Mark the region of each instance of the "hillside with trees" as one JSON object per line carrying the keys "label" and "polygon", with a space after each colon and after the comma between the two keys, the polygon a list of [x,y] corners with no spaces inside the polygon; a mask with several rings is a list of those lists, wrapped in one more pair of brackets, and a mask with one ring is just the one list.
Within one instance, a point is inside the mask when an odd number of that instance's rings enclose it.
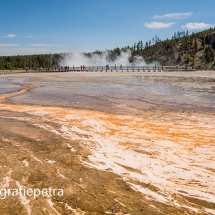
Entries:
{"label": "hillside with trees", "polygon": [[162,65],[186,65],[199,66],[205,68],[210,68],[211,66],[215,66],[215,29],[209,28],[211,29],[189,35],[189,31],[175,32],[171,39],[161,40],[156,36],[147,42],[143,45],[142,41],[137,42],[131,48],[132,52],[132,56],[142,56],[145,60],[149,62],[154,61],[158,61]]}
{"label": "hillside with trees", "polygon": [[[105,50],[108,52],[107,59],[110,63],[114,61],[122,52],[131,51],[131,56],[129,60],[131,63],[134,62],[135,57],[140,56],[144,58],[147,63],[155,61],[159,62],[162,65],[187,65],[197,67],[206,68],[210,68],[215,65],[215,28],[206,30],[196,33],[189,34],[189,31],[175,32],[170,40],[169,38],[161,40],[157,35],[143,44],[142,40],[137,42],[132,46],[126,46],[122,48],[116,48],[112,50]],[[65,57],[66,53],[59,53],[57,54],[26,55],[10,56],[0,56],[0,70],[11,69],[25,69],[26,67],[35,69],[42,68],[60,67],[59,62]],[[100,51],[96,51],[91,53],[84,53],[86,57],[91,57],[95,54],[100,55],[105,52]]]}

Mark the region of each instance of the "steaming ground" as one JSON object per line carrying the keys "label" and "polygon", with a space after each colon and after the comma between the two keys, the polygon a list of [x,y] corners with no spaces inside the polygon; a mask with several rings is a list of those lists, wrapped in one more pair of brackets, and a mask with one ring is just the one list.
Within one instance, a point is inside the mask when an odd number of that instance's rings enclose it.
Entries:
{"label": "steaming ground", "polygon": [[[0,146],[1,150],[0,163],[0,179],[1,187],[12,188],[22,185],[31,188],[63,188],[65,192],[63,197],[52,197],[46,198],[40,197],[35,200],[30,197],[25,198],[9,197],[0,201],[0,214],[7,214],[131,214],[135,215],[150,214],[215,214],[215,136],[214,132],[215,122],[215,101],[214,97],[215,83],[214,72],[195,72],[185,73],[71,73],[29,74],[9,75],[2,77],[0,93]],[[11,86],[11,91],[5,91],[6,86]]]}
{"label": "steaming ground", "polygon": [[[69,53],[64,55],[62,61],[61,59],[60,65],[68,66],[73,67],[71,66],[80,67],[81,65],[90,66],[95,66],[108,65],[106,64],[121,66],[119,65],[128,66],[132,65],[141,66],[145,66],[146,64],[144,60],[141,56],[135,57],[133,57],[133,63],[132,63],[128,60],[132,57],[130,49],[126,51],[120,53],[120,55],[114,57],[107,51],[100,53],[101,54],[95,53],[90,53],[90,56],[85,55],[83,52],[79,52]],[[159,62],[153,62],[149,65],[153,65],[157,64],[157,66],[159,66]]]}

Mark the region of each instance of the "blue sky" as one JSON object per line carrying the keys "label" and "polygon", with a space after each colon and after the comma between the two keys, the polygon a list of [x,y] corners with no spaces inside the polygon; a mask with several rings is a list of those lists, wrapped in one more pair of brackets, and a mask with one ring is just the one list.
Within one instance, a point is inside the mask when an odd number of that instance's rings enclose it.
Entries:
{"label": "blue sky", "polygon": [[142,0],[0,0],[0,55],[10,55],[69,52],[78,51],[88,51],[112,49],[116,47],[122,47],[133,44],[141,39],[144,43],[156,35],[162,39],[169,38],[173,35],[175,31],[189,30],[189,32],[196,32],[210,27],[215,27],[215,17],[214,12],[215,4],[215,0],[208,0],[204,1],[200,0],[152,0],[148,1]]}

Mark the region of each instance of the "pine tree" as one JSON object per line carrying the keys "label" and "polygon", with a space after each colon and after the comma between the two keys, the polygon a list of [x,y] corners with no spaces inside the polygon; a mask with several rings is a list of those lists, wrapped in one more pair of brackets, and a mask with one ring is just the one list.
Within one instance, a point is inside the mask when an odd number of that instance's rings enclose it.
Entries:
{"label": "pine tree", "polygon": [[198,50],[198,45],[196,36],[194,42],[194,47],[196,53]]}
{"label": "pine tree", "polygon": [[142,53],[143,47],[143,43],[141,39],[140,44],[140,48]]}

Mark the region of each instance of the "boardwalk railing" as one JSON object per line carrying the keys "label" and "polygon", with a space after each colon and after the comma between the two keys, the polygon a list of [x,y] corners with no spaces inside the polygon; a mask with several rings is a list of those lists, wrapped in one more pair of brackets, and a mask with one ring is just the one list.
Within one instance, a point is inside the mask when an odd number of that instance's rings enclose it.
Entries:
{"label": "boardwalk railing", "polygon": [[40,68],[37,70],[32,69],[30,70],[22,71],[16,72],[18,71],[9,71],[11,72],[6,71],[0,72],[0,75],[9,74],[28,73],[48,72],[164,72],[187,71],[206,70],[214,70],[215,72],[215,67],[211,68],[205,67],[205,68],[186,66],[97,66],[77,67],[70,67],[66,66],[68,67],[50,68]]}
{"label": "boardwalk railing", "polygon": [[197,70],[192,67],[172,66],[88,66],[86,67],[69,67],[49,68],[40,68],[39,71],[42,72],[60,72],[64,71],[71,72],[152,72],[171,71],[190,71]]}

